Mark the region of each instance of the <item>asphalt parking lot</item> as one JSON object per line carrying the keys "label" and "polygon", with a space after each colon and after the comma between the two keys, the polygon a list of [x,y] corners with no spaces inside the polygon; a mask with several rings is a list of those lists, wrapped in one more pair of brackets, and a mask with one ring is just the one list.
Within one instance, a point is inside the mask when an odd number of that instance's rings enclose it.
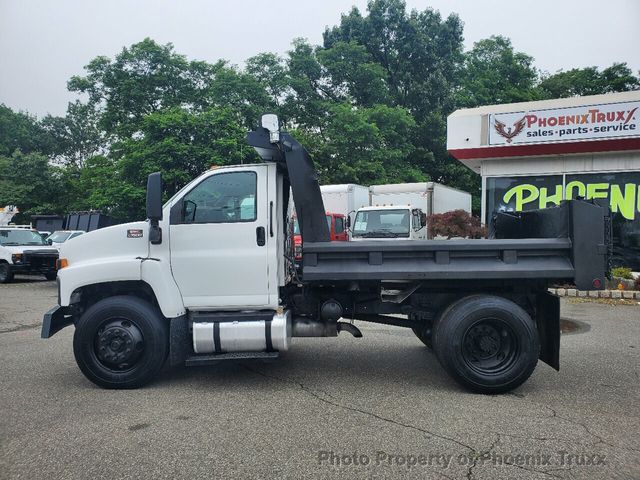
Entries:
{"label": "asphalt parking lot", "polygon": [[273,363],[244,361],[209,367],[167,369],[156,383],[135,391],[108,391],[97,388],[82,376],[75,364],[71,346],[73,328],[67,328],[49,340],[40,340],[41,315],[56,302],[55,283],[25,278],[0,288],[0,478],[48,479],[113,478],[170,478],[275,477],[282,478],[325,477],[514,478],[640,478],[640,306],[562,302],[562,317],[582,322],[581,332],[563,335],[560,373],[540,363],[529,381],[512,393],[495,397],[466,393],[448,378],[432,355],[407,329],[359,323],[365,338],[295,339],[290,353]]}

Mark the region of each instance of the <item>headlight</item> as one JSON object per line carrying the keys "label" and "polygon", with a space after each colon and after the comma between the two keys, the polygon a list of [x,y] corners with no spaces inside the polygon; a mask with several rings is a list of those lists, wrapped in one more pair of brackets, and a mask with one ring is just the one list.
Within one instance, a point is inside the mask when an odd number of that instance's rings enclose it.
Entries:
{"label": "headlight", "polygon": [[23,255],[21,254],[13,254],[12,257],[12,261],[15,265],[16,264],[22,263],[22,259]]}

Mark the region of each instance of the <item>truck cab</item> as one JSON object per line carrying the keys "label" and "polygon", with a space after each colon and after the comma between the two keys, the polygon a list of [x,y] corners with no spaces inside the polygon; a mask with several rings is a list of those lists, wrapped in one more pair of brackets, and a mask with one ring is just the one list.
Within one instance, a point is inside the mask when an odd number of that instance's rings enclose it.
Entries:
{"label": "truck cab", "polygon": [[[326,212],[326,219],[330,234],[330,241],[348,241],[347,224],[345,214]],[[296,217],[294,215],[293,220],[293,231],[294,253],[294,257],[297,262],[302,261],[302,236],[300,232],[300,227]]]}
{"label": "truck cab", "polygon": [[359,241],[375,239],[387,241],[400,240],[423,240],[427,238],[426,230],[426,216],[422,210],[408,205],[387,205],[383,206],[362,207],[357,211],[351,231],[351,241]]}

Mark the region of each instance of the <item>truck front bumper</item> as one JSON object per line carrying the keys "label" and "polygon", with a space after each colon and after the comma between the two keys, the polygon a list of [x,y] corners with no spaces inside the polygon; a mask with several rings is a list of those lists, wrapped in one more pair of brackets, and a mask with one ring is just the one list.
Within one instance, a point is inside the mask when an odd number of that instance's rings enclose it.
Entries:
{"label": "truck front bumper", "polygon": [[67,307],[62,307],[57,305],[48,311],[44,315],[41,334],[41,338],[49,338],[62,329],[74,323],[74,318],[68,311]]}

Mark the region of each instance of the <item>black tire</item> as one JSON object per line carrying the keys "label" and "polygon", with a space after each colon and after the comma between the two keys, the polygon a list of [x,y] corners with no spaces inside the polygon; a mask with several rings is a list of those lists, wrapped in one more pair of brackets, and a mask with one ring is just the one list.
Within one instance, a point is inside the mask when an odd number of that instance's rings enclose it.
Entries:
{"label": "black tire", "polygon": [[0,284],[4,284],[12,282],[14,275],[9,264],[5,262],[0,262]]}
{"label": "black tire", "polygon": [[434,331],[433,342],[437,358],[445,369],[457,382],[474,392],[492,394],[507,392],[517,387],[529,378],[537,364],[540,348],[537,330],[530,316],[519,306],[513,302],[504,298],[486,295],[478,295],[464,298],[454,303],[443,312]]}
{"label": "black tire", "polygon": [[97,302],[84,313],[76,325],[73,343],[74,355],[79,368],[87,378],[98,386],[111,389],[127,389],[139,387],[147,383],[161,370],[168,353],[168,328],[167,321],[155,307],[137,297],[127,296],[116,296]]}
{"label": "black tire", "polygon": [[46,280],[51,281],[56,280],[57,276],[57,272],[49,272],[45,274],[45,276]]}

